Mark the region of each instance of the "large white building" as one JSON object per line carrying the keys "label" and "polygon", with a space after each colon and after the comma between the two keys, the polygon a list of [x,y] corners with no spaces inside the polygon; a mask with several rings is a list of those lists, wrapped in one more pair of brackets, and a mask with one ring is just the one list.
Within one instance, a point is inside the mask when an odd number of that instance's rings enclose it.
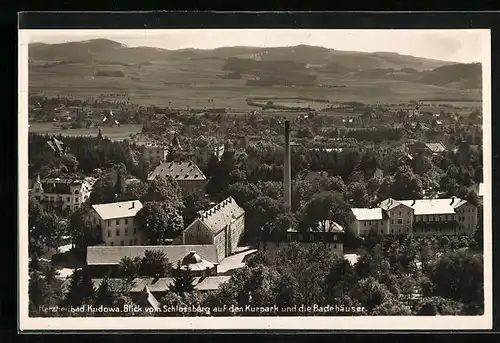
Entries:
{"label": "large white building", "polygon": [[463,199],[452,197],[453,198],[439,199],[397,200],[390,198],[383,201],[379,204],[379,208],[369,209],[352,209],[354,215],[356,219],[351,226],[351,230],[356,234],[361,235],[366,235],[371,231],[375,231],[382,234],[390,234],[439,235],[450,234],[471,235],[475,232],[478,222],[478,210],[476,206]]}
{"label": "large white building", "polygon": [[75,210],[78,208],[89,198],[95,179],[89,177],[80,179],[47,178],[42,180],[38,175],[36,180],[32,187],[31,192],[35,199],[39,201],[43,204],[48,204],[59,207],[62,209]]}
{"label": "large white building", "polygon": [[245,223],[245,212],[236,202],[231,196],[208,210],[200,214],[198,218],[193,221],[183,232],[182,237],[182,241],[184,245],[194,245],[212,244],[216,246],[218,259],[221,260],[230,255],[233,254],[244,233]]}
{"label": "large white building", "polygon": [[354,214],[355,220],[351,225],[350,229],[357,235],[363,236],[367,235],[371,231],[373,231],[382,234],[389,234],[389,222],[386,220],[384,220],[384,214],[382,208],[352,208],[353,216]]}
{"label": "large white building", "polygon": [[101,237],[105,245],[112,246],[123,246],[146,245],[147,240],[138,228],[135,216],[143,206],[139,200],[128,201],[93,205],[92,222],[101,228]]}

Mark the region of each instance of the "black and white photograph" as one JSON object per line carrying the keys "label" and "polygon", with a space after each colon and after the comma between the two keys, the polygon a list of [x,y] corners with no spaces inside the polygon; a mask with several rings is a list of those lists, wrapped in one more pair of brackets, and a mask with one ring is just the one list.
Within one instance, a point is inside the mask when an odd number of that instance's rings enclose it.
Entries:
{"label": "black and white photograph", "polygon": [[41,30],[19,30],[19,305],[21,329],[54,330],[177,330],[210,329],[375,330],[490,329],[492,324],[491,96],[490,31],[482,29],[357,30],[349,29],[107,29]]}

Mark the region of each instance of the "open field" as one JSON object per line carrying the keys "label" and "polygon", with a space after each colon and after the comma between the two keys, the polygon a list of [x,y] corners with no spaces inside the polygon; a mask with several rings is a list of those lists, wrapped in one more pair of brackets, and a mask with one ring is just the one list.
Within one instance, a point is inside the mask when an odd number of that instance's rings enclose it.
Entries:
{"label": "open field", "polygon": [[[322,78],[321,82],[339,86],[338,88],[329,88],[317,86],[293,87],[275,86],[259,87],[245,86],[246,79],[221,79],[223,60],[207,60],[202,69],[191,61],[168,62],[152,61],[151,65],[138,67],[101,65],[97,63],[92,65],[86,64],[75,64],[59,65],[49,68],[30,67],[29,84],[30,95],[43,94],[47,96],[71,96],[75,98],[85,99],[89,97],[96,97],[102,94],[117,93],[127,94],[131,102],[143,105],[169,106],[179,108],[225,107],[237,111],[248,111],[256,108],[248,105],[245,99],[255,97],[307,97],[332,101],[357,101],[370,104],[383,102],[394,103],[423,99],[454,99],[458,102],[473,100],[480,101],[481,95],[477,92],[464,91],[454,88],[385,79],[361,80],[347,77],[333,78],[334,77]],[[125,77],[94,77],[95,72],[102,70],[119,70],[124,72]]]}
{"label": "open field", "polygon": [[[30,133],[45,134],[69,136],[96,136],[98,132],[97,128],[67,129],[65,130],[55,127],[53,123],[30,123],[29,131]],[[132,124],[125,124],[117,127],[105,127],[101,128],[103,136],[109,138],[110,140],[117,141],[131,138],[130,134],[140,133],[142,129],[142,125]]]}

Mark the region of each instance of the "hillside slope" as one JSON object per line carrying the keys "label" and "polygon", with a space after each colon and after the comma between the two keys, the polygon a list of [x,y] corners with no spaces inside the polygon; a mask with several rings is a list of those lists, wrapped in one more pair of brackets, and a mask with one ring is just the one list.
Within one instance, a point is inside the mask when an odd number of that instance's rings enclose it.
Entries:
{"label": "hillside slope", "polygon": [[217,99],[217,106],[237,107],[246,105],[245,99],[254,96],[292,96],[322,98],[334,101],[403,101],[420,98],[479,99],[481,91],[481,66],[477,64],[468,65],[385,52],[369,53],[337,50],[305,45],[267,48],[257,47],[224,47],[210,50],[190,49],[171,50],[149,47],[128,47],[112,40],[99,39],[86,41],[57,44],[32,43],[29,47],[29,60],[30,94],[69,95],[81,98],[113,94],[126,94],[137,101],[150,104],[166,103],[178,106],[195,105],[203,107],[213,103],[211,99]]}

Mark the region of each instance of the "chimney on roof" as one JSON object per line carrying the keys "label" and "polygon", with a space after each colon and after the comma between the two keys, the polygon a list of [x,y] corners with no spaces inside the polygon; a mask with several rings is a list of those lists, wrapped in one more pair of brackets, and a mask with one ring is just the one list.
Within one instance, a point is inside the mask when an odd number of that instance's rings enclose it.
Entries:
{"label": "chimney on roof", "polygon": [[131,208],[134,209],[135,205],[135,204],[133,201],[132,204]]}
{"label": "chimney on roof", "polygon": [[451,201],[450,205],[453,205],[455,198],[454,196],[451,197]]}
{"label": "chimney on roof", "polygon": [[416,201],[414,198],[413,201],[411,205],[412,206],[414,206],[416,202]]}

